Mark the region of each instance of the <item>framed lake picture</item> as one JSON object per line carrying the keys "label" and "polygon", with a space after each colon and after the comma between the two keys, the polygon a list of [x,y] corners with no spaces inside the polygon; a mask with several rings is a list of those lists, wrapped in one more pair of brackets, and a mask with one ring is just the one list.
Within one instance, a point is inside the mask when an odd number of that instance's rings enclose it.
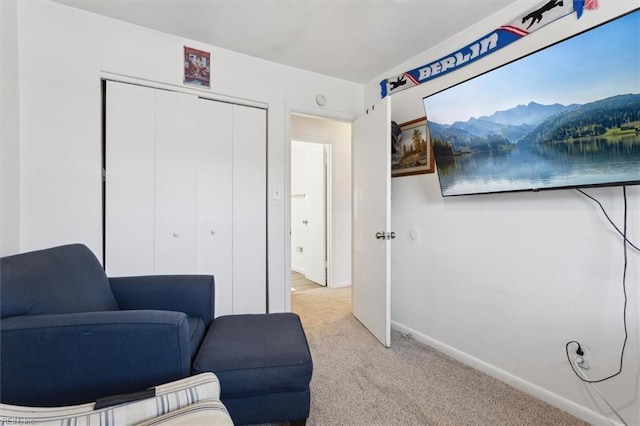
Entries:
{"label": "framed lake picture", "polygon": [[392,141],[391,176],[396,177],[429,173],[434,173],[434,160],[426,118],[422,117],[417,119],[406,122],[399,125],[401,130],[400,136]]}

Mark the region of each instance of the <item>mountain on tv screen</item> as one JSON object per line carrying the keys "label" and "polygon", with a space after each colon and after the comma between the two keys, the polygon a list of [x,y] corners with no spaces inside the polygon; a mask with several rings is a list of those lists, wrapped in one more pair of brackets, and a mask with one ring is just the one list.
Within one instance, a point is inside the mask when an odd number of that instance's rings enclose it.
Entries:
{"label": "mountain on tv screen", "polygon": [[561,188],[634,184],[640,183],[640,9],[527,56],[423,99],[426,116],[443,196]]}

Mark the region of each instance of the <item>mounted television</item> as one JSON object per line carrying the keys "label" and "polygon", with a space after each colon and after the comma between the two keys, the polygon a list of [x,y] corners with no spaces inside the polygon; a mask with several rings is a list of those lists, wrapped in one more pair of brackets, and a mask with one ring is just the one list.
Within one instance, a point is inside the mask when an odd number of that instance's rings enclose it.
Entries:
{"label": "mounted television", "polygon": [[423,101],[443,196],[579,187],[640,184],[640,8],[608,22],[442,91],[426,97]]}

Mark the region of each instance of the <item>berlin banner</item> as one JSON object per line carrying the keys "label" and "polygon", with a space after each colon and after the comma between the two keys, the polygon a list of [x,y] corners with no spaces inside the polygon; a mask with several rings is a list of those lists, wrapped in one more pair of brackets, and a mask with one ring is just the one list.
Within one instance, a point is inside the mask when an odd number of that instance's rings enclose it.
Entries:
{"label": "berlin banner", "polygon": [[529,10],[509,24],[502,26],[490,33],[455,52],[442,58],[420,67],[391,78],[380,81],[382,98],[395,93],[418,85],[460,68],[496,51],[550,23],[575,11],[579,19],[584,9],[597,9],[599,0],[550,0]]}

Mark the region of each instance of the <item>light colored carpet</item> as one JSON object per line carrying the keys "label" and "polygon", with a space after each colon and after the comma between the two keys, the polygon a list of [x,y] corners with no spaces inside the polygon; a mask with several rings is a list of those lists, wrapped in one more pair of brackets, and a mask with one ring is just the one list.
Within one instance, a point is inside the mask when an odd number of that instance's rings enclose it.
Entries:
{"label": "light colored carpet", "polygon": [[386,349],[351,315],[351,289],[320,288],[292,294],[292,310],[301,316],[313,356],[314,370],[311,385],[311,414],[307,422],[308,426],[349,425],[377,426],[406,425],[586,425],[570,415],[459,362],[398,332],[392,332],[392,348]]}

